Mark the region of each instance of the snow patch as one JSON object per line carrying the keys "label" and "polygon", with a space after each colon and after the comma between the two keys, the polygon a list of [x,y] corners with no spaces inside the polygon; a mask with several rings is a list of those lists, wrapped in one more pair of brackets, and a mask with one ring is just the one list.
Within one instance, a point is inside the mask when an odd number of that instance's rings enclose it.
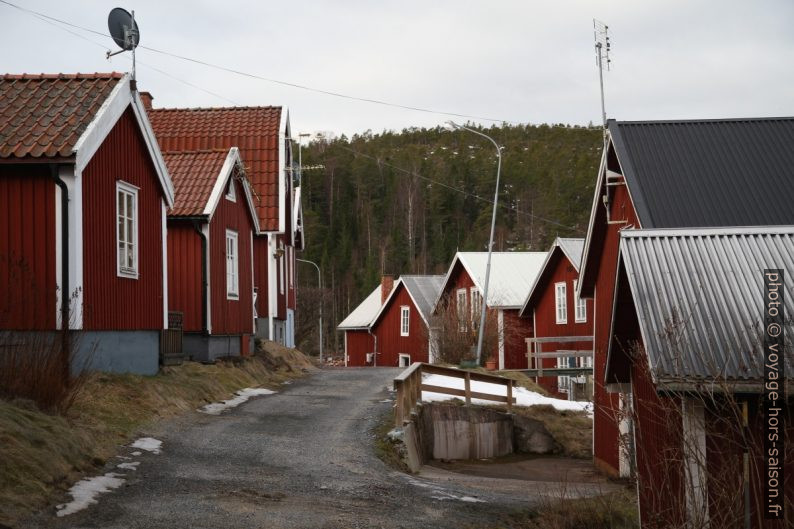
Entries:
{"label": "snow patch", "polygon": [[128,470],[135,471],[140,463],[141,462],[127,462],[116,465],[118,466],[116,467],[124,470]]}
{"label": "snow patch", "polygon": [[145,437],[137,440],[131,445],[132,448],[136,448],[150,452],[156,454],[160,454],[161,452],[162,441],[149,437]]}
{"label": "snow patch", "polygon": [[[522,387],[514,386],[513,395],[516,399],[516,405],[526,407],[538,405],[549,405],[558,410],[584,411],[593,416],[593,403],[580,401],[571,401],[547,397]],[[464,380],[452,377],[434,374],[434,375],[423,375],[423,384],[431,385],[464,390]],[[471,391],[506,396],[507,388],[502,385],[477,381],[471,381]],[[422,400],[428,402],[449,400],[460,397],[432,392],[422,392]],[[472,404],[494,404],[494,402],[480,399],[472,399]]]}
{"label": "snow patch", "polygon": [[133,456],[138,456],[142,455],[142,452],[138,451],[135,451],[130,454]]}
{"label": "snow patch", "polygon": [[430,498],[442,501],[452,500],[461,501],[469,503],[486,503],[486,501],[472,496],[460,496],[453,494],[446,489],[437,485],[421,481],[417,479],[408,478],[409,483],[415,486],[427,489],[431,492]]}
{"label": "snow patch", "polygon": [[70,502],[56,506],[58,517],[67,516],[86,508],[90,505],[97,503],[96,497],[100,494],[106,493],[121,486],[124,482],[123,475],[114,473],[107,473],[107,474],[81,480],[71,487],[69,493],[74,499]]}
{"label": "snow patch", "polygon": [[252,397],[266,395],[270,395],[276,393],[274,391],[262,388],[245,388],[235,392],[236,396],[231,399],[206,405],[199,409],[200,412],[212,415],[218,415],[225,410],[233,408],[247,401]]}

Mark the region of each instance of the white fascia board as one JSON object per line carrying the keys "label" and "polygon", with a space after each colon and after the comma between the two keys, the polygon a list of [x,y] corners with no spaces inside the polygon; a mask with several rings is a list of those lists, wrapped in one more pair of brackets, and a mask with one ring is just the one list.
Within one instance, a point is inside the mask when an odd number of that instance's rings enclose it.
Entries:
{"label": "white fascia board", "polygon": [[143,136],[146,145],[156,170],[168,206],[173,207],[174,203],[175,193],[174,188],[153,129],[148,118],[148,114],[138,92],[136,90],[132,95],[132,107]]}
{"label": "white fascia board", "polygon": [[455,266],[459,259],[459,253],[460,252],[456,253],[448,270],[445,276],[445,278],[439,293],[433,305],[431,313],[436,313],[440,302],[443,297],[449,283],[453,271]]}
{"label": "white fascia board", "polygon": [[[243,178],[241,181],[249,212],[251,216],[253,222],[254,228],[253,233],[260,233],[260,226],[258,218],[254,204],[252,192],[247,178]],[[240,162],[240,166],[242,169],[242,162]]]}
{"label": "white fascia board", "polygon": [[541,278],[549,265],[553,253],[559,248],[561,249],[559,243],[559,239],[555,239],[555,242],[550,251],[548,252],[543,264],[541,267],[539,272],[535,278],[527,296],[519,311],[519,316],[522,317],[527,310],[529,302],[534,292],[538,286]]}
{"label": "white fascia board", "polygon": [[[286,200],[292,198],[287,196],[287,183],[286,150],[287,140],[290,136],[289,109],[282,106],[280,119],[279,132],[277,139],[279,147],[278,150],[279,161],[278,166],[278,188],[279,232],[284,234],[286,227]],[[283,139],[280,133],[284,133]]]}
{"label": "white fascia board", "polygon": [[201,231],[205,238],[207,251],[205,257],[204,255],[207,274],[206,279],[206,332],[210,335],[212,334],[212,308],[211,289],[212,277],[210,253],[211,244],[210,235],[211,235],[209,221],[201,224]]}
{"label": "white fascia board", "polygon": [[414,297],[401,278],[398,278],[387,298],[382,304],[380,309],[376,315],[371,321],[370,328],[379,320],[382,314],[390,303],[393,297],[395,296],[399,286],[403,285],[409,296],[417,313],[419,313],[421,318],[427,327],[429,327],[428,321],[418,308],[418,305]]}
{"label": "white fascia board", "polygon": [[162,250],[162,277],[163,299],[163,329],[168,329],[168,302],[168,271],[167,220],[167,214],[168,206],[164,197],[161,201],[161,228]]}
{"label": "white fascia board", "polygon": [[236,146],[229,149],[229,150],[219,173],[213,186],[211,193],[202,213],[211,220],[213,216],[224,190],[225,186],[229,179],[236,164],[240,162],[239,150]]}
{"label": "white fascia board", "polygon": [[591,212],[584,244],[579,273],[580,279],[577,284],[576,296],[580,298],[581,286],[583,282],[581,280],[585,275],[587,262],[589,257],[593,231],[594,230],[596,214],[600,206],[601,208],[600,199],[603,186],[604,188],[606,162],[609,149],[612,143],[611,135],[607,129],[606,134],[606,140],[602,154],[597,181],[595,186],[593,203],[591,207]]}

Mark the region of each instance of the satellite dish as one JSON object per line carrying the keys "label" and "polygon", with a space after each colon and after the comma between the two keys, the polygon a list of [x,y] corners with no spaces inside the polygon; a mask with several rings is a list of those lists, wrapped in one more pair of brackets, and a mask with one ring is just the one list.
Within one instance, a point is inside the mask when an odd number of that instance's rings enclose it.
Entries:
{"label": "satellite dish", "polygon": [[137,46],[139,42],[139,31],[138,26],[134,19],[134,15],[122,8],[115,8],[110,11],[108,18],[108,26],[110,34],[116,44],[124,51],[134,50]]}

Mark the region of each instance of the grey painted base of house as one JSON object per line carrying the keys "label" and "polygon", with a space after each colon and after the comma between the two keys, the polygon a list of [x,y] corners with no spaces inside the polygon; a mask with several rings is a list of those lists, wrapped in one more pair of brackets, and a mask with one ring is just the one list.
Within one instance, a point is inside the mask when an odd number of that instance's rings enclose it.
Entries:
{"label": "grey painted base of house", "polygon": [[129,373],[145,375],[152,375],[157,374],[159,367],[159,348],[160,332],[155,330],[147,331],[79,331],[76,335],[75,344],[76,348],[72,364],[72,371],[91,370],[116,373]]}
{"label": "grey painted base of house", "polygon": [[286,341],[285,343],[287,325],[285,320],[275,319],[273,321],[273,328],[274,336],[272,340],[282,345],[286,345]]}
{"label": "grey painted base of house", "polygon": [[194,361],[205,362],[212,362],[219,358],[234,356],[240,356],[240,352],[241,339],[240,335],[206,335],[198,333],[185,333],[183,336],[183,354]]}
{"label": "grey painted base of house", "polygon": [[256,338],[270,340],[269,329],[269,318],[256,318],[256,329],[255,336]]}

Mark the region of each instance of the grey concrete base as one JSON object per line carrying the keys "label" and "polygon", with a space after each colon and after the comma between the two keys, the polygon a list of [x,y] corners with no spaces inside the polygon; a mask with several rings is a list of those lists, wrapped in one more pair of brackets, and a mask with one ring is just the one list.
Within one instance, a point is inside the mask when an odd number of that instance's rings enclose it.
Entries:
{"label": "grey concrete base", "polygon": [[274,337],[272,340],[282,345],[285,345],[286,333],[286,329],[287,325],[285,320],[273,319],[273,329]]}
{"label": "grey concrete base", "polygon": [[131,373],[145,375],[152,375],[157,374],[159,367],[159,351],[160,331],[81,331],[76,334],[75,344],[76,350],[73,358],[72,371],[89,370],[117,373]]}
{"label": "grey concrete base", "polygon": [[211,362],[223,357],[240,356],[240,352],[241,339],[240,335],[205,335],[198,333],[185,333],[183,336],[183,352],[186,357],[194,361],[205,362]]}
{"label": "grey concrete base", "polygon": [[269,318],[256,318],[256,328],[255,337],[257,338],[269,340],[270,339],[269,330]]}

